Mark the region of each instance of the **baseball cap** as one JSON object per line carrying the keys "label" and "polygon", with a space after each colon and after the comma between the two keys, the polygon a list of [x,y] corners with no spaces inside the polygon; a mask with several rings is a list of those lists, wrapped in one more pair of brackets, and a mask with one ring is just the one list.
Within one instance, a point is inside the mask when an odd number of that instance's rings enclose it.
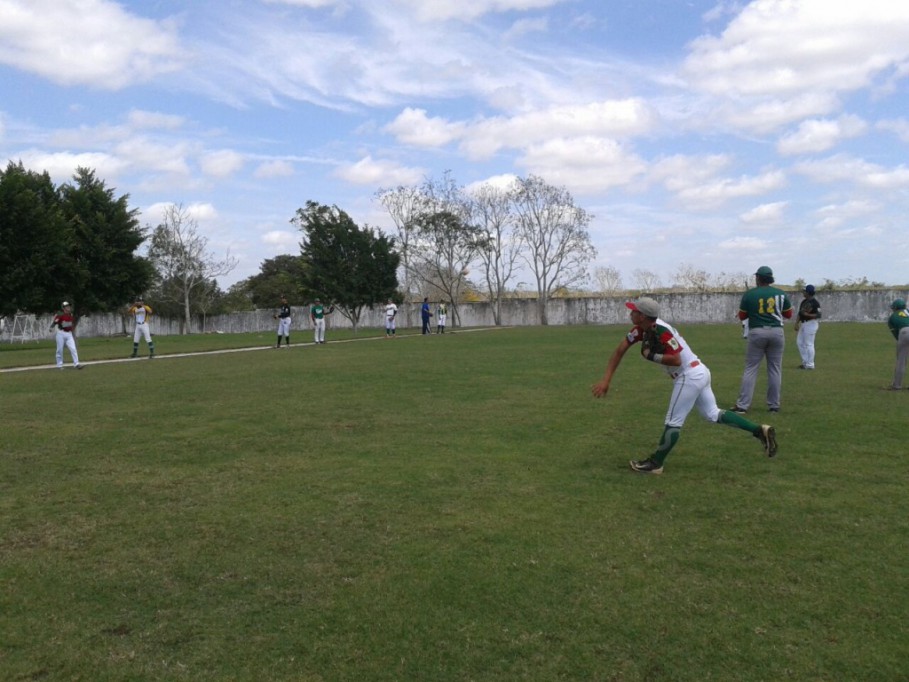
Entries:
{"label": "baseball cap", "polygon": [[901,310],[906,308],[906,300],[898,298],[893,301],[890,307],[896,310]]}
{"label": "baseball cap", "polygon": [[804,292],[809,294],[812,295],[815,293],[815,286],[810,284],[809,284],[804,288]]}
{"label": "baseball cap", "polygon": [[65,307],[70,306],[70,303],[66,301],[65,300],[62,304],[62,307]]}
{"label": "baseball cap", "polygon": [[654,318],[659,317],[660,310],[659,305],[654,299],[647,297],[643,297],[635,301],[626,302],[626,307],[632,310],[639,312],[647,317]]}
{"label": "baseball cap", "polygon": [[774,276],[772,269],[768,266],[760,266],[754,274],[763,277],[768,277],[772,278]]}

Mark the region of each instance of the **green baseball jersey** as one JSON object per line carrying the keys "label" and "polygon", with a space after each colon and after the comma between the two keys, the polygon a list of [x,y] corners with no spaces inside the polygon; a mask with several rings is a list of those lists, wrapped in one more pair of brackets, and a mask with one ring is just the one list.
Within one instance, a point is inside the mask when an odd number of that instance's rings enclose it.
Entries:
{"label": "green baseball jersey", "polygon": [[772,286],[759,286],[746,291],[741,298],[740,311],[746,314],[750,328],[767,327],[782,327],[784,314],[792,309],[792,304],[787,294],[782,290]]}
{"label": "green baseball jersey", "polygon": [[320,303],[318,304],[314,304],[311,308],[311,316],[315,319],[322,319],[324,316],[324,306]]}
{"label": "green baseball jersey", "polygon": [[898,339],[901,329],[905,327],[909,326],[909,312],[905,308],[900,310],[895,310],[890,316],[888,320],[888,326],[893,336]]}

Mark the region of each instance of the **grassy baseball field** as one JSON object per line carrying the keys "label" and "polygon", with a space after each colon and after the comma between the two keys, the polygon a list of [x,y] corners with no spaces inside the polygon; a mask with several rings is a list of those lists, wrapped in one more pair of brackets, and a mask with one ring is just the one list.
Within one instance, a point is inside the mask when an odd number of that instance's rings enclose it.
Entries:
{"label": "grassy baseball field", "polygon": [[[773,415],[781,451],[770,461],[750,434],[691,417],[661,476],[635,475],[626,462],[649,454],[661,432],[671,385],[662,372],[630,353],[607,396],[597,402],[589,394],[626,327],[519,328],[421,337],[411,329],[392,342],[376,330],[330,335],[328,345],[272,350],[273,335],[158,337],[156,361],[100,362],[130,354],[131,339],[80,339],[84,371],[45,369],[0,372],[0,679],[14,680],[906,680],[909,649],[903,630],[909,607],[907,427],[909,391],[885,392],[894,364],[894,340],[881,324],[823,324],[817,338],[817,371],[801,371],[792,328],[788,328],[781,414]],[[711,373],[720,406],[732,406],[741,374],[745,345],[736,325],[680,327]],[[52,364],[50,341],[0,348],[0,368]],[[750,419],[766,422],[762,375]],[[261,347],[248,352],[169,356],[237,347]]]}

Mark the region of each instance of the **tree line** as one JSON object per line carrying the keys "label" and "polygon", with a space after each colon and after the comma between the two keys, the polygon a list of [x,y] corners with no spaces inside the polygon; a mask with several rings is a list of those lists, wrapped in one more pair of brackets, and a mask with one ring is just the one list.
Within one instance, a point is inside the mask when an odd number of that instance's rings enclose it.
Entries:
{"label": "tree line", "polygon": [[[536,293],[541,323],[546,324],[546,302],[554,293],[584,281],[589,263],[595,255],[587,229],[592,216],[576,205],[567,190],[550,185],[539,177],[517,178],[507,187],[485,184],[468,190],[457,184],[449,173],[418,185],[380,189],[375,195],[392,220],[397,233],[389,236],[367,225],[361,227],[341,208],[309,201],[289,220],[301,234],[300,252],[265,260],[257,274],[222,292],[217,282],[237,265],[235,257],[215,257],[191,212],[180,204],[169,205],[157,226],[140,225],[138,210],[129,207],[129,194],[118,196],[91,169],[78,168],[71,181],[56,187],[48,173],[28,170],[19,161],[0,171],[0,317],[23,313],[42,314],[58,310],[62,300],[72,301],[76,317],[118,310],[141,294],[159,314],[181,318],[185,332],[192,316],[274,306],[282,294],[299,303],[321,295],[356,326],[363,309],[392,299],[399,303],[428,296],[451,303],[453,322],[459,324],[457,306],[468,287],[492,301],[496,323],[501,323],[500,306],[507,293],[524,284],[515,282],[519,272],[530,273]],[[138,252],[146,244],[146,255]]]}

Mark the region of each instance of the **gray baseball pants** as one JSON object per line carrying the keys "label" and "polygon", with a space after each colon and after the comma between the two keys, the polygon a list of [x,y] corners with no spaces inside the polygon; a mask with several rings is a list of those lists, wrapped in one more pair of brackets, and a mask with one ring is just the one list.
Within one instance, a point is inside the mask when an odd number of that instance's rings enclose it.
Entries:
{"label": "gray baseball pants", "polygon": [[904,327],[900,329],[899,335],[897,340],[896,355],[897,360],[892,383],[892,388],[901,389],[909,355],[909,327]]}
{"label": "gray baseball pants", "polygon": [[767,377],[768,381],[767,392],[767,404],[770,409],[779,409],[781,398],[782,361],[785,342],[783,327],[758,327],[749,329],[744,371],[739,395],[735,405],[747,411],[751,405],[759,368],[762,360],[766,358]]}

